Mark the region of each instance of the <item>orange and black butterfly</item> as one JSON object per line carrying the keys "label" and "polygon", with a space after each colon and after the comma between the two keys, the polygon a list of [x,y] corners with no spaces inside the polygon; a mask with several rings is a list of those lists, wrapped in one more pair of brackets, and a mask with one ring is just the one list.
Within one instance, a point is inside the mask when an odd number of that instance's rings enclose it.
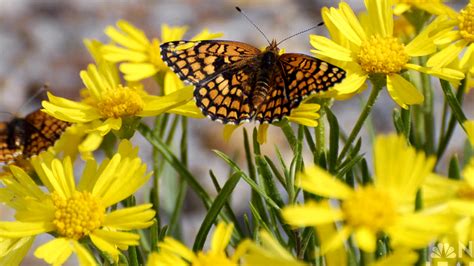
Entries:
{"label": "orange and black butterfly", "polygon": [[341,81],[345,76],[345,71],[340,68],[319,59],[302,54],[290,53],[279,54],[279,49],[275,40],[262,52],[257,48],[242,42],[218,40],[206,40],[204,41],[178,41],[168,42],[161,45],[161,55],[163,60],[182,80],[195,86],[194,95],[197,105],[205,116],[226,124],[239,124],[254,119],[261,123],[270,123],[279,121],[285,116],[290,115],[291,111],[299,105],[304,98],[314,93],[325,91]]}
{"label": "orange and black butterfly", "polygon": [[20,159],[27,159],[32,156],[36,155],[50,147],[55,143],[70,124],[70,123],[59,120],[39,110],[38,110],[31,113],[24,118],[15,118],[8,122],[0,122],[0,163],[8,164]]}

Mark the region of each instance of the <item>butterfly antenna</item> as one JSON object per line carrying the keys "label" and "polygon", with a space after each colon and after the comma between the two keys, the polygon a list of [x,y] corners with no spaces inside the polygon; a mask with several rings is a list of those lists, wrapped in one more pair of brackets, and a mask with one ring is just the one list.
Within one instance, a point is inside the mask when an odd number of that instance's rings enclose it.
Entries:
{"label": "butterfly antenna", "polygon": [[29,99],[20,106],[19,111],[23,110],[23,108],[27,107],[33,100],[37,99],[37,97],[49,89],[49,84],[45,83],[47,84],[43,84],[38,91],[36,91],[33,95],[29,97]]}
{"label": "butterfly antenna", "polygon": [[289,39],[294,37],[298,35],[312,30],[320,26],[324,25],[324,22],[320,22],[320,23],[312,27],[307,29],[294,34],[289,36],[285,38],[279,42],[278,42],[277,46],[278,45]]}
{"label": "butterfly antenna", "polygon": [[246,15],[240,8],[236,6],[237,7],[235,7],[237,11],[241,13],[252,25],[262,34],[268,43],[269,44],[271,44],[270,40],[267,37],[261,29]]}

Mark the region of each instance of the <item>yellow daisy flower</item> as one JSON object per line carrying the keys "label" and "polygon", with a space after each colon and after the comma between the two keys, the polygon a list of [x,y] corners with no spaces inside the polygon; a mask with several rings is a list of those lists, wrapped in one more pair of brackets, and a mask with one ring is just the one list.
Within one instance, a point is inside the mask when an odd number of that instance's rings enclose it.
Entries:
{"label": "yellow daisy flower", "polygon": [[[310,127],[314,127],[318,126],[318,120],[320,116],[318,112],[320,109],[320,105],[313,103],[301,103],[296,109],[292,110],[291,115],[286,117],[289,121],[295,123]],[[258,130],[258,134],[257,139],[260,144],[266,143],[267,139],[267,135],[270,124],[264,123],[259,125]],[[234,131],[243,125],[229,125],[225,125],[223,132],[223,136],[226,141],[229,141]],[[278,126],[278,123],[272,125]]]}
{"label": "yellow daisy flower", "polygon": [[452,17],[456,17],[456,12],[451,8],[442,2],[446,2],[443,0],[394,0],[394,15],[400,15],[408,11],[415,9],[422,10],[434,15],[447,15]]}
{"label": "yellow daisy flower", "polygon": [[338,232],[329,240],[322,244],[322,253],[340,247],[349,236],[353,234],[358,247],[367,252],[375,252],[377,237],[382,232],[388,235],[393,246],[404,246],[412,248],[420,248],[426,245],[440,234],[448,230],[452,224],[449,217],[422,212],[414,212],[414,203],[417,193],[426,177],[432,172],[435,162],[435,157],[428,157],[422,152],[418,152],[412,147],[407,146],[404,136],[389,135],[376,137],[374,148],[374,157],[375,175],[373,184],[357,187],[353,189],[317,166],[307,168],[305,172],[299,176],[299,186],[308,192],[332,199],[341,200],[340,206],[332,208],[323,203],[307,202],[303,205],[287,206],[282,211],[283,217],[290,224],[294,226],[316,226],[338,222],[343,222]]}
{"label": "yellow daisy flower", "polygon": [[15,221],[10,222],[4,221],[0,222],[0,238],[15,238],[30,237],[46,233],[52,234],[55,238],[37,248],[34,254],[49,263],[57,265],[64,263],[70,256],[72,252],[77,253],[80,265],[91,265],[96,263],[93,255],[81,244],[83,240],[89,240],[95,247],[108,254],[117,261],[119,253],[119,249],[124,250],[129,246],[138,245],[139,235],[127,231],[150,227],[155,214],[151,204],[146,204],[118,209],[112,211],[108,208],[127,198],[138,190],[141,186],[147,182],[151,174],[146,174],[146,165],[137,157],[138,149],[133,147],[129,141],[123,140],[119,146],[118,153],[109,160],[106,160],[99,165],[95,160],[87,160],[82,176],[77,186],[74,177],[74,169],[70,158],[66,157],[63,161],[54,158],[53,154],[46,152],[32,159],[32,163],[41,182],[46,187],[46,191],[37,186],[34,180],[21,169],[15,166],[10,166],[13,176],[1,180],[6,187],[0,194],[11,193],[15,196],[5,203],[16,210]]}
{"label": "yellow daisy flower", "polygon": [[233,229],[233,224],[226,224],[222,222],[218,224],[212,237],[210,250],[206,252],[200,250],[197,254],[176,240],[170,237],[166,237],[163,242],[158,244],[160,251],[158,252],[153,252],[149,257],[147,266],[164,266],[169,265],[171,266],[180,265],[184,266],[189,265],[212,266],[217,265],[228,266],[237,265],[241,254],[235,253],[229,257],[226,253],[226,249],[231,237]]}
{"label": "yellow daisy flower", "polygon": [[55,96],[48,92],[49,101],[43,101],[44,111],[49,114],[59,119],[70,122],[75,123],[87,124],[87,137],[82,145],[87,147],[82,151],[94,151],[100,144],[104,136],[112,130],[119,131],[122,127],[123,120],[128,118],[135,117],[155,116],[186,103],[192,99],[192,87],[187,87],[165,96],[156,96],[148,95],[140,86],[125,86],[121,84],[118,76],[114,75],[114,66],[110,64],[100,64],[97,66],[92,64],[85,70],[81,71],[80,76],[87,90],[86,97],[81,102],[77,102]]}
{"label": "yellow daisy flower", "polygon": [[[168,67],[163,62],[160,55],[160,44],[165,42],[181,40],[187,30],[187,27],[170,27],[166,24],[162,25],[161,32],[161,40],[157,38],[149,40],[143,31],[137,28],[128,22],[123,20],[117,22],[117,27],[108,26],[105,30],[105,34],[116,44],[105,45],[101,50],[106,60],[116,63],[122,62],[120,66],[120,71],[124,74],[124,78],[129,81],[138,81],[152,76],[161,71],[170,71]],[[200,40],[217,38],[223,35],[220,33],[211,33],[206,29],[190,40]]]}
{"label": "yellow daisy flower", "polygon": [[[368,0],[364,1],[367,8],[367,16],[360,22],[348,4],[343,2],[339,4],[339,8],[323,8],[322,13],[323,19],[333,40],[322,36],[310,35],[310,42],[315,49],[311,51],[318,56],[329,59],[339,65],[348,72],[345,85],[335,88],[339,95],[351,95],[358,92],[369,78],[380,87],[385,84],[390,95],[397,104],[406,109],[410,105],[423,103],[424,97],[413,84],[400,75],[404,70],[415,70],[455,82],[460,80],[465,76],[462,72],[453,70],[436,68],[427,68],[411,63],[410,60],[415,57],[424,56],[435,52],[436,48],[428,32],[418,35],[408,44],[402,43],[400,39],[394,37],[393,30],[394,23],[393,19],[392,0]],[[361,22],[368,23],[368,25],[362,25]]]}
{"label": "yellow daisy flower", "polygon": [[437,53],[431,56],[427,62],[427,66],[436,66],[443,67],[448,65],[456,59],[465,50],[461,58],[460,63],[461,69],[468,69],[472,67],[472,62],[474,62],[474,0],[470,0],[470,2],[458,13],[454,19],[443,18],[442,20],[433,22],[437,26],[433,29],[437,31],[435,42],[440,45],[448,45]]}

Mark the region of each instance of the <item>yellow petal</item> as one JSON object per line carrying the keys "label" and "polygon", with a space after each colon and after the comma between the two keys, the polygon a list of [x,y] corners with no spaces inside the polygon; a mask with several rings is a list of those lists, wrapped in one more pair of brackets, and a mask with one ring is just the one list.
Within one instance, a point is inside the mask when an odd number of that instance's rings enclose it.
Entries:
{"label": "yellow petal", "polygon": [[125,232],[116,232],[101,230],[96,230],[89,235],[91,240],[97,248],[111,255],[112,255],[116,260],[119,252],[115,246],[131,246],[138,245],[139,235],[133,233]]}
{"label": "yellow petal", "polygon": [[321,252],[323,255],[330,251],[334,250],[344,245],[344,243],[349,237],[352,231],[353,230],[349,227],[347,226],[343,226],[337,233],[331,237],[330,237],[328,241],[324,243],[322,243]]}
{"label": "yellow petal", "polygon": [[260,124],[257,133],[257,140],[259,144],[263,144],[266,143],[267,139],[267,134],[269,126],[269,124],[265,123],[264,124]]}
{"label": "yellow petal", "polygon": [[424,99],[423,94],[418,91],[413,84],[408,81],[401,76],[397,74],[393,74],[391,75],[387,75],[387,89],[390,95],[394,101],[404,109],[408,109],[408,105],[419,104],[423,103]]}
{"label": "yellow petal", "polygon": [[383,37],[391,37],[393,34],[393,18],[392,1],[386,0],[387,1],[373,0],[365,0],[365,4],[367,8],[369,19],[372,27],[376,28],[375,29],[374,33],[378,34]]}
{"label": "yellow petal", "polygon": [[193,99],[193,93],[194,89],[193,86],[187,86],[174,92],[168,95],[158,97],[156,100],[153,100],[148,103],[145,108],[140,114],[140,116],[149,116],[158,115],[162,113],[185,104]]}
{"label": "yellow petal", "polygon": [[314,226],[326,224],[341,220],[343,219],[343,214],[341,210],[334,209],[329,206],[325,206],[312,202],[307,202],[306,204],[300,205],[288,206],[282,209],[282,215],[286,222],[291,225],[300,227],[309,226]]}
{"label": "yellow petal", "polygon": [[74,250],[77,255],[79,261],[79,265],[96,265],[97,261],[95,259],[87,249],[77,242],[75,241],[72,242],[72,243]]}
{"label": "yellow petal", "polygon": [[122,63],[119,68],[121,72],[125,74],[124,78],[128,81],[139,81],[149,77],[151,77],[156,74],[158,70],[155,65],[154,65],[150,63]]}
{"label": "yellow petal", "polygon": [[429,67],[442,67],[446,66],[456,59],[462,50],[467,46],[468,42],[465,40],[462,40],[450,45],[443,49],[439,52],[430,57],[426,64]]}
{"label": "yellow petal", "polygon": [[139,43],[140,43],[145,46],[149,43],[149,41],[143,31],[137,28],[130,23],[124,20],[120,20],[117,22],[117,26],[130,37],[132,38]]}
{"label": "yellow petal", "polygon": [[391,254],[384,258],[379,259],[377,262],[369,265],[374,266],[391,266],[395,265],[400,266],[410,266],[415,265],[418,259],[418,255],[415,251],[404,248],[400,248],[395,250]]}
{"label": "yellow petal", "polygon": [[228,142],[230,139],[234,131],[242,125],[237,125],[227,124],[224,126],[223,135],[224,140]]}
{"label": "yellow petal", "polygon": [[148,60],[148,55],[142,52],[128,49],[122,47],[118,47],[114,45],[104,45],[101,47],[101,51],[103,55],[103,56],[106,60],[111,62],[116,63],[124,61],[131,62],[143,62]]}
{"label": "yellow petal", "polygon": [[454,69],[448,68],[433,68],[423,67],[418,65],[412,64],[406,64],[405,66],[406,68],[411,69],[431,75],[435,76],[442,79],[446,80],[456,85],[460,83],[460,79],[461,81],[465,76],[463,72]]}
{"label": "yellow petal", "polygon": [[11,239],[0,239],[1,246],[0,249],[0,265],[20,265],[20,264],[27,254],[35,238],[33,237],[23,237],[25,238]]}
{"label": "yellow petal", "polygon": [[158,244],[159,248],[165,251],[171,252],[180,256],[188,261],[194,261],[192,260],[196,258],[196,255],[184,245],[170,237],[165,237],[164,241]]}
{"label": "yellow petal", "polygon": [[347,40],[353,43],[357,46],[361,45],[363,40],[366,40],[367,38],[364,31],[362,27],[358,21],[356,16],[350,7],[347,3],[343,2],[339,4],[339,10],[334,8],[330,8],[326,14],[328,19],[338,29],[341,34],[345,36]]}
{"label": "yellow petal", "polygon": [[353,190],[344,183],[338,180],[333,176],[318,166],[312,166],[305,169],[304,173],[298,174],[297,179],[299,182],[298,186],[299,186],[305,190],[314,194],[330,198],[345,199],[352,195]]}
{"label": "yellow petal", "polygon": [[233,229],[234,227],[232,223],[228,224],[227,224],[223,222],[219,222],[216,228],[211,241],[211,252],[215,252],[216,253],[225,251],[230,240],[232,235]]}
{"label": "yellow petal", "polygon": [[72,241],[65,238],[56,238],[37,248],[34,254],[37,257],[46,261],[47,263],[57,265],[61,265],[69,258],[73,251],[70,241]]}
{"label": "yellow petal", "polygon": [[360,248],[365,251],[371,253],[375,252],[376,248],[377,237],[376,237],[375,233],[368,229],[368,228],[362,227],[364,228],[359,228],[355,230],[354,236],[357,243],[359,247]]}
{"label": "yellow petal", "polygon": [[105,226],[120,230],[129,230],[147,228],[153,224],[152,220],[155,215],[155,211],[151,209],[153,204],[143,204],[141,205],[135,206],[113,211],[107,215],[103,224]]}
{"label": "yellow petal", "polygon": [[138,40],[129,35],[119,31],[115,28],[111,26],[108,26],[104,31],[107,36],[115,42],[129,49],[139,51],[146,51],[147,47],[146,43],[142,43]]}
{"label": "yellow petal", "polygon": [[218,38],[223,36],[223,33],[212,33],[207,29],[206,28],[203,30],[192,38],[191,37],[191,41],[206,40]]}
{"label": "yellow petal", "polygon": [[316,35],[310,35],[310,44],[317,50],[311,50],[314,54],[329,57],[339,61],[343,61],[348,62],[353,60],[351,51],[329,39],[325,37]]}
{"label": "yellow petal", "polygon": [[474,57],[474,43],[471,43],[466,50],[463,55],[459,64],[461,69],[466,69],[471,68],[473,67]]}

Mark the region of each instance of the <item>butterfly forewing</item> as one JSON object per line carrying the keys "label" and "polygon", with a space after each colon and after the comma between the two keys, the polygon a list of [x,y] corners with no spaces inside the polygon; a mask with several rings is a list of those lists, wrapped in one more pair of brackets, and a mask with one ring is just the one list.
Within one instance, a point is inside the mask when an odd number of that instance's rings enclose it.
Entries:
{"label": "butterfly forewing", "polygon": [[261,53],[259,49],[244,43],[225,41],[215,41],[177,41],[165,43],[161,45],[161,55],[164,62],[183,80],[195,85],[202,84],[215,76],[225,70],[235,68]]}
{"label": "butterfly forewing", "polygon": [[303,99],[309,95],[327,90],[331,87],[340,82],[345,76],[345,71],[322,60],[301,54],[288,53],[280,56],[279,61],[283,69],[286,82],[286,93],[289,100],[292,104],[292,108],[295,108]]}

